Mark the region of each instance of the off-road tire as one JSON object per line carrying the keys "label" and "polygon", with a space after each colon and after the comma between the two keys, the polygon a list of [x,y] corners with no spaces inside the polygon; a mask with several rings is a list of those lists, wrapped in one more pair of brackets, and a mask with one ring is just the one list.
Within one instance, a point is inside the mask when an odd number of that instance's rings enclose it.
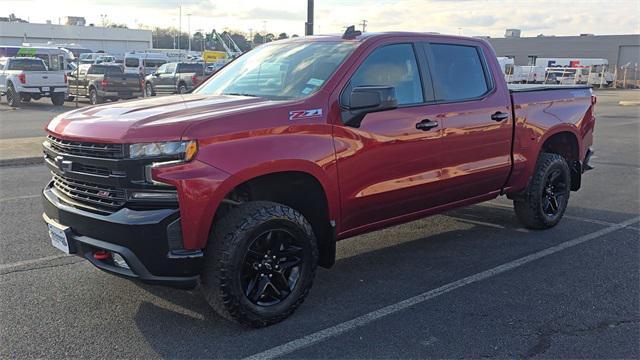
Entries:
{"label": "off-road tire", "polygon": [[[214,230],[209,240],[209,245],[205,252],[205,264],[201,279],[201,289],[207,301],[218,314],[229,320],[253,327],[265,327],[279,322],[291,315],[304,300],[310,290],[314,278],[318,260],[317,242],[311,226],[302,214],[287,206],[273,202],[257,201],[242,204],[233,209],[213,225]],[[304,245],[304,258],[297,284],[288,296],[279,303],[271,306],[260,306],[251,302],[244,293],[240,281],[240,271],[247,250],[257,236],[265,231],[279,227],[289,229]]]}
{"label": "off-road tire", "polygon": [[9,83],[7,87],[6,96],[8,105],[12,107],[18,107],[20,103],[20,98],[14,87],[12,83]]}
{"label": "off-road tire", "polygon": [[[527,188],[522,195],[514,200],[514,209],[518,219],[526,227],[532,229],[546,229],[555,226],[562,218],[567,207],[570,193],[571,179],[570,170],[567,161],[561,156],[557,154],[547,153],[541,153],[538,159],[534,173]],[[556,170],[560,170],[560,175],[563,180],[566,187],[566,196],[563,196],[559,204],[557,213],[551,216],[544,212],[543,196],[549,175]]]}

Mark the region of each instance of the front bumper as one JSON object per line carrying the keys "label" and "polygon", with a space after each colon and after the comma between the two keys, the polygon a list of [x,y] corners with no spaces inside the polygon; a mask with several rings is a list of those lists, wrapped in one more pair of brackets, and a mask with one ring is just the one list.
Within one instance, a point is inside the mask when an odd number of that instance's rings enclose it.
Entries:
{"label": "front bumper", "polygon": [[[53,223],[69,227],[66,232],[71,252],[86,259],[100,269],[116,275],[145,282],[186,288],[193,287],[197,284],[203,261],[203,253],[199,251],[172,251],[169,244],[172,233],[176,233],[174,226],[179,219],[180,214],[178,209],[134,210],[123,208],[113,213],[104,215],[88,211],[74,206],[73,200],[67,198],[49,184],[43,191],[44,220],[49,223]],[[129,268],[117,266],[112,261],[98,260],[92,255],[97,251],[103,250],[119,254],[127,263]]]}

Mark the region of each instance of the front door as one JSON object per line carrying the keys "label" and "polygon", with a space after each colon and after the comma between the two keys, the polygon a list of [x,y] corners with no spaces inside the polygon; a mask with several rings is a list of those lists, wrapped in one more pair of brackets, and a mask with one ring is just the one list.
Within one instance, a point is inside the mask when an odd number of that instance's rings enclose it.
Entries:
{"label": "front door", "polygon": [[437,124],[436,115],[430,103],[434,98],[430,78],[425,66],[420,66],[424,57],[419,43],[399,43],[383,44],[372,50],[355,71],[340,96],[340,103],[347,106],[351,89],[358,86],[372,85],[391,86],[395,88],[399,108],[392,110],[367,114],[358,128],[341,125],[335,126],[334,133],[339,181],[342,203],[342,217],[339,232],[351,231],[367,225],[420,211],[437,205],[438,181],[441,177],[441,148],[442,126]]}

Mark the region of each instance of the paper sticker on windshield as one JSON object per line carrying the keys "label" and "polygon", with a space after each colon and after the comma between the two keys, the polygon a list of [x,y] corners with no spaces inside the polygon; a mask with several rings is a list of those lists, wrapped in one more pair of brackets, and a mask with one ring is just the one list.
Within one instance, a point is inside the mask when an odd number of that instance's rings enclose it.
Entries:
{"label": "paper sticker on windshield", "polygon": [[289,114],[289,120],[299,120],[311,118],[322,117],[322,110],[320,107],[319,109],[305,110],[290,111]]}
{"label": "paper sticker on windshield", "polygon": [[306,83],[309,85],[317,86],[321,86],[324,82],[324,80],[313,78],[312,78]]}

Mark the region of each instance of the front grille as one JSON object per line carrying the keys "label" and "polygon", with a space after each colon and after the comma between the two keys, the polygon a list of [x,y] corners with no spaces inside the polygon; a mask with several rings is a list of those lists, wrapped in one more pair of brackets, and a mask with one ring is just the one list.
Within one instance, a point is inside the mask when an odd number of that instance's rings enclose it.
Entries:
{"label": "front grille", "polygon": [[86,142],[72,141],[60,139],[49,135],[48,139],[51,145],[51,148],[58,152],[65,154],[102,158],[124,158],[124,148],[123,144],[92,143]]}
{"label": "front grille", "polygon": [[72,169],[74,172],[78,172],[88,174],[104,176],[108,176],[111,175],[111,171],[108,168],[88,165],[82,164],[78,164],[74,163]]}
{"label": "front grille", "polygon": [[114,209],[122,207],[126,201],[126,195],[124,191],[111,187],[69,179],[52,173],[55,188],[70,198],[79,202]]}

